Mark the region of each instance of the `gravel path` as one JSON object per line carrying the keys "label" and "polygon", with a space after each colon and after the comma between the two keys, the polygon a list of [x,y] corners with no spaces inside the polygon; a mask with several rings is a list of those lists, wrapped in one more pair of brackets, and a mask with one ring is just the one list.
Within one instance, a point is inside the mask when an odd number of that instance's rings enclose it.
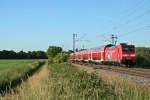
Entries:
{"label": "gravel path", "polygon": [[[116,76],[122,78],[130,80],[141,84],[146,86],[150,87],[150,79],[148,78],[141,77],[137,76],[130,75],[125,73],[115,72],[111,71],[103,70],[104,72],[109,74],[110,75]],[[99,69],[99,72],[101,70],[102,72],[102,69]]]}
{"label": "gravel path", "polygon": [[134,82],[139,83],[147,87],[150,87],[150,78],[146,78],[137,76],[130,75],[125,73],[110,71],[112,70],[95,69],[94,68],[82,65],[73,64],[76,66],[80,69],[87,71],[88,73],[95,72],[98,74],[100,74],[101,77],[103,77],[107,76],[108,78],[108,75],[112,77],[119,78],[120,78]]}

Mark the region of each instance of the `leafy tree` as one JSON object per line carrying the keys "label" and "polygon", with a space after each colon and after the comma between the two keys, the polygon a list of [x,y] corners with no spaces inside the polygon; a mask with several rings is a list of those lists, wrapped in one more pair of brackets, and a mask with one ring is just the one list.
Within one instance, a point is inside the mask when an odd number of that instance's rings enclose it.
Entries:
{"label": "leafy tree", "polygon": [[61,47],[55,46],[49,46],[48,51],[47,49],[48,61],[49,63],[53,63],[54,62],[54,58],[60,53],[62,53],[62,51],[63,51]]}
{"label": "leafy tree", "polygon": [[46,53],[42,51],[37,51],[36,53],[35,51],[35,56],[37,59],[44,58],[46,55]]}
{"label": "leafy tree", "polygon": [[69,54],[74,53],[74,51],[70,50],[66,51],[65,51],[62,53]]}
{"label": "leafy tree", "polygon": [[30,51],[26,52],[22,51],[16,52],[12,50],[8,51],[9,50],[2,50],[4,51],[0,51],[0,59],[47,59],[47,55],[46,52],[42,51]]}
{"label": "leafy tree", "polygon": [[136,50],[137,57],[136,62],[137,62],[137,66],[142,67],[150,68],[150,48],[142,47],[137,47]]}
{"label": "leafy tree", "polygon": [[27,56],[26,52],[22,51],[21,51],[17,53],[18,58],[21,59],[27,58]]}
{"label": "leafy tree", "polygon": [[68,55],[63,53],[58,53],[60,54],[56,55],[54,59],[53,58],[54,63],[59,63],[66,62],[68,59]]}
{"label": "leafy tree", "polygon": [[62,52],[62,48],[57,46],[49,46],[48,50],[47,51],[47,52],[49,63],[52,63],[53,61],[53,57],[54,59],[56,55]]}

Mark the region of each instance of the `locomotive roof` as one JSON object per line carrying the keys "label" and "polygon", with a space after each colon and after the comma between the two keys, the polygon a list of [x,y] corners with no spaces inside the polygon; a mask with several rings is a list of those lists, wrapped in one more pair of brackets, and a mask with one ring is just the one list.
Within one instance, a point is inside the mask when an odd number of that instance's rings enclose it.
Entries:
{"label": "locomotive roof", "polygon": [[102,48],[104,48],[108,46],[108,47],[113,45],[110,44],[108,45],[104,45],[97,47],[92,48],[84,50],[82,51],[86,51],[85,52],[89,50],[93,50],[96,51]]}
{"label": "locomotive roof", "polygon": [[104,45],[97,47],[88,49],[84,49],[78,52],[86,52],[90,50],[95,51],[100,50],[102,48],[109,47],[113,47],[111,48],[115,47],[117,47],[111,44],[107,44],[109,45]]}
{"label": "locomotive roof", "polygon": [[98,47],[92,48],[88,49],[90,50],[98,50],[105,47],[105,45],[103,45]]}

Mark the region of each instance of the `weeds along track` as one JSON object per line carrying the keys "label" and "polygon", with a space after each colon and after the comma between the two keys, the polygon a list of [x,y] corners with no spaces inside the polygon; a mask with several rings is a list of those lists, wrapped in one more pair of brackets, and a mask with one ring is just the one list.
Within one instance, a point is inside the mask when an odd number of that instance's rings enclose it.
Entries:
{"label": "weeds along track", "polygon": [[148,68],[149,71],[148,71],[141,69],[132,68],[120,67],[113,66],[103,65],[93,65],[95,69],[96,68],[107,70],[110,70],[116,72],[118,72],[131,75],[137,76],[141,77],[148,78],[150,79],[150,71]]}
{"label": "weeds along track", "polygon": [[149,86],[150,88],[150,69],[135,68],[131,68],[123,67],[108,65],[100,65],[85,63],[74,63],[76,64],[80,64],[80,65],[89,67],[93,68],[93,70],[101,69],[104,70],[114,72],[117,74],[118,74],[119,77],[122,77],[127,79],[132,80],[136,82],[140,83],[146,86]]}

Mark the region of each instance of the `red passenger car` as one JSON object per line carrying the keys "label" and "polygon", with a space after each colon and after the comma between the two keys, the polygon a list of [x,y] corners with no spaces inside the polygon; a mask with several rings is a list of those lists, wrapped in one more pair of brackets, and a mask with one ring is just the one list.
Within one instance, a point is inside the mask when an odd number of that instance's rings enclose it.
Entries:
{"label": "red passenger car", "polygon": [[75,60],[82,61],[80,60],[85,61],[89,61],[101,63],[105,63],[105,62],[117,64],[133,65],[135,64],[136,57],[135,50],[135,46],[133,45],[128,45],[124,43],[122,43],[120,44],[115,46],[110,44],[108,45],[103,46],[96,48],[89,49],[74,53],[70,55],[70,59]]}

